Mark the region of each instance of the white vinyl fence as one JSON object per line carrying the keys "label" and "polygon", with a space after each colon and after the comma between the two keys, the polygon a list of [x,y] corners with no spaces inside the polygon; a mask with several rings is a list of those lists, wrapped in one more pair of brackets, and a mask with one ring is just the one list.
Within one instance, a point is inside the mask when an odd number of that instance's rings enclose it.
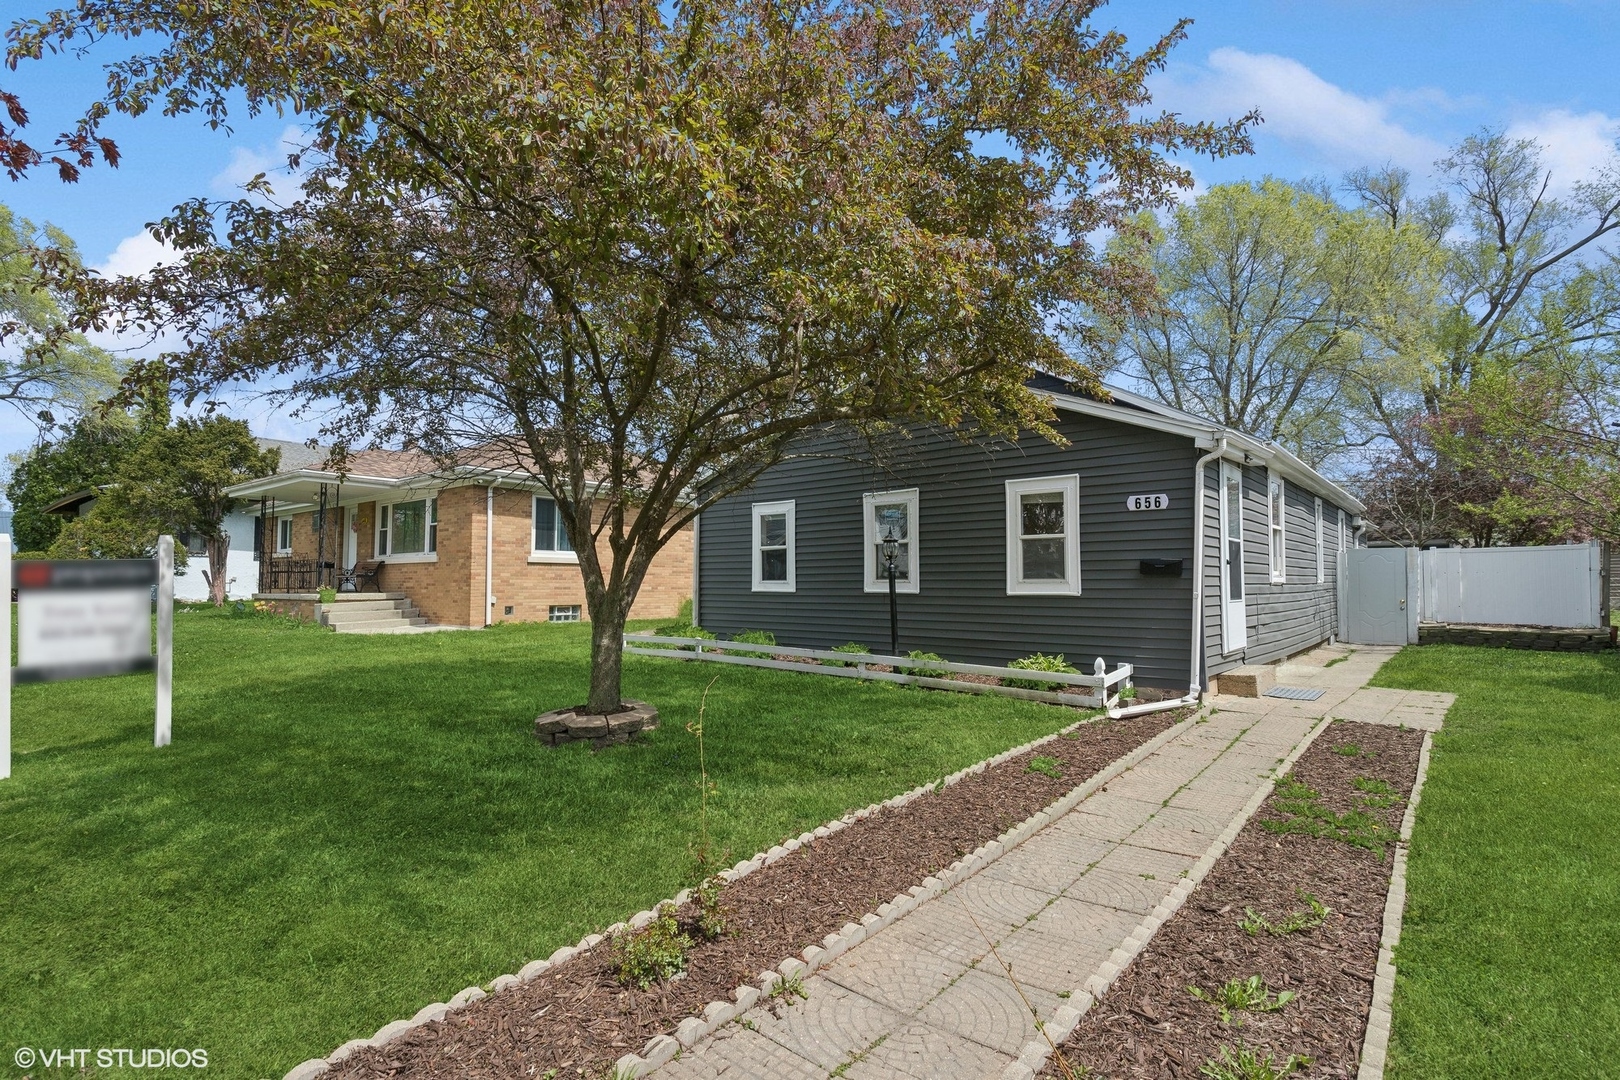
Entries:
{"label": "white vinyl fence", "polygon": [[1430,549],[1420,552],[1421,620],[1425,622],[1589,628],[1604,625],[1606,590],[1603,543],[1557,546]]}
{"label": "white vinyl fence", "polygon": [[[698,660],[914,685],[935,689],[1011,697],[1080,707],[1115,708],[1120,704],[1120,692],[1131,684],[1133,665],[1122,664],[1109,671],[1102,658],[1096,658],[1092,674],[1049,672],[862,653],[854,653],[717,640],[658,636],[645,633],[626,633],[623,638],[625,653],[683,660]],[[953,679],[951,673],[1056,684],[1065,690],[1042,690]],[[874,665],[890,669],[885,671],[872,670]]]}

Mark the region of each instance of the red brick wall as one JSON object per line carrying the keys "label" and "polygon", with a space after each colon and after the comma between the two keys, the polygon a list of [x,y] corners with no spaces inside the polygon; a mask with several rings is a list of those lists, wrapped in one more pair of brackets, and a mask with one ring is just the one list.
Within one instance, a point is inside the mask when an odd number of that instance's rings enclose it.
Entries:
{"label": "red brick wall", "polygon": [[[450,625],[479,626],[484,624],[486,488],[464,485],[440,491],[437,561],[399,562],[386,559],[379,584],[384,591],[405,593],[431,622]],[[552,605],[581,605],[581,618],[589,618],[578,564],[531,562],[533,491],[500,489],[495,494],[493,621],[547,621]],[[655,557],[632,608],[631,618],[673,618],[691,591],[693,551],[692,532],[688,526]],[[357,506],[356,560],[370,560],[374,549],[377,502]],[[312,512],[294,515],[294,558],[312,560],[316,557]],[[334,520],[327,533],[327,559],[333,559],[341,534]],[[611,562],[611,552],[605,540],[597,546],[604,565]]]}

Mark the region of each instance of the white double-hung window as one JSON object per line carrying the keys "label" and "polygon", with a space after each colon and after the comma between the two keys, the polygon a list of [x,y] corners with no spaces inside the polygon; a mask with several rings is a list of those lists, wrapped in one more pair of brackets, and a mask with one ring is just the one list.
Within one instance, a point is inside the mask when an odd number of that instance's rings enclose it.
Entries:
{"label": "white double-hung window", "polygon": [[289,517],[276,519],[276,534],[277,538],[276,549],[276,554],[291,554],[293,549],[293,519]]}
{"label": "white double-hung window", "polygon": [[864,566],[866,592],[887,592],[888,574],[883,549],[886,538],[893,536],[896,545],[895,586],[897,592],[918,593],[920,584],[918,519],[919,513],[919,489],[912,488],[863,495],[865,547]]}
{"label": "white double-hung window", "polygon": [[419,499],[391,504],[380,504],[378,508],[376,543],[375,550],[378,558],[408,559],[413,556],[425,560],[436,556],[439,520],[438,499],[430,496]]}
{"label": "white double-hung window", "polygon": [[1270,583],[1281,584],[1286,583],[1285,489],[1284,478],[1268,470],[1268,502],[1270,569]]}
{"label": "white double-hung window", "polygon": [[1007,594],[1079,594],[1081,590],[1078,521],[1078,475],[1011,480],[1006,482]]}
{"label": "white double-hung window", "polygon": [[792,592],[796,589],[795,502],[787,501],[752,504],[752,591]]}
{"label": "white double-hung window", "polygon": [[530,562],[577,562],[577,556],[572,545],[562,516],[555,500],[547,496],[538,495],[533,498],[532,515],[533,536]]}

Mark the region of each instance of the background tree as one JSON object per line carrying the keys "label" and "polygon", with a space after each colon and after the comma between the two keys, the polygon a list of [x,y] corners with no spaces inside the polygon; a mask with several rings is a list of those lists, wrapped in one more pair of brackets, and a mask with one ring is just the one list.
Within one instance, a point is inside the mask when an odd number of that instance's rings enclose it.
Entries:
{"label": "background tree", "polygon": [[225,494],[226,487],[275,472],[279,464],[280,450],[262,450],[244,422],[220,416],[199,419],[183,418],[171,426],[157,429],[141,440],[123,461],[116,477],[118,515],[140,523],[144,531],[196,534],[203,539],[209,568],[204,572],[213,604],[222,605],[226,598],[226,570],[230,538],[222,523],[239,502]]}
{"label": "background tree", "polygon": [[1147,223],[1150,240],[1135,251],[1159,281],[1159,304],[1125,319],[1113,344],[1113,362],[1166,403],[1278,442],[1317,466],[1363,436],[1347,397],[1394,380],[1417,385],[1410,366],[1421,350],[1440,260],[1429,237],[1412,223],[1389,224],[1373,213],[1342,208],[1326,192],[1270,178],[1260,182],[1219,185],[1174,210],[1163,229]]}
{"label": "background tree", "polygon": [[73,241],[54,226],[36,227],[0,204],[0,402],[9,403],[48,431],[60,418],[65,422],[110,395],[117,386],[122,369],[109,352],[92,345],[68,325],[56,293],[40,276],[35,260],[45,261],[69,273],[82,272],[82,263]]}
{"label": "background tree", "polygon": [[89,414],[79,419],[57,439],[39,444],[26,453],[13,456],[6,496],[13,509],[13,540],[21,551],[43,552],[52,545],[66,524],[65,517],[43,513],[43,508],[69,494],[110,484],[137,439],[137,424],[128,414],[115,409],[105,414]]}
{"label": "background tree", "polygon": [[[184,256],[139,282],[62,273],[90,326],[116,312],[184,339],[162,372],[190,394],[275,375],[292,400],[343,402],[327,433],[341,444],[367,437],[424,448],[450,461],[522,462],[556,499],[580,562],[593,636],[590,708],[619,707],[622,626],[653,555],[710,500],[744,487],[807,429],[830,423],[928,422],[1009,434],[1028,427],[1051,436],[1047,406],[1023,384],[1034,367],[1104,391],[1058,344],[1093,340],[1084,312],[1121,316],[1150,293],[1142,268],[1094,249],[1088,239],[1168,200],[1191,179],[1168,155],[1246,151],[1243,122],[1216,127],[1148,113],[1147,77],[1162,66],[1182,27],[1135,56],[1120,35],[1090,29],[1094,0],[1058,6],[946,0],[887,7],[826,0],[786,7],[749,0],[615,0],[589,7],[544,0],[436,0],[388,8],[282,0],[225,0],[200,7],[143,0],[87,0],[9,31],[11,62],[105,36],[157,41],[156,51],[109,65],[108,92],[78,131],[94,140],[101,114],[199,108],[220,122],[229,100],[304,112],[309,140],[289,162],[307,171],[296,199],[185,204],[155,229]],[[981,136],[1012,149],[980,153]]]}

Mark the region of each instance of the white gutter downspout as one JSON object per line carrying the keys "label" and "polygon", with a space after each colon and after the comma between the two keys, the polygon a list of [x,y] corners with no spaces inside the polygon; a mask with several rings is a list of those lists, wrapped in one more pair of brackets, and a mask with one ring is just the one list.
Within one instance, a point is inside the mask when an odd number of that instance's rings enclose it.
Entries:
{"label": "white gutter downspout", "polygon": [[1228,440],[1223,436],[1216,447],[1197,461],[1194,471],[1194,529],[1192,550],[1194,554],[1189,693],[1183,698],[1109,710],[1106,715],[1111,719],[1119,719],[1196,704],[1203,698],[1200,676],[1202,670],[1204,562],[1204,511],[1206,498],[1204,482],[1204,470],[1211,461],[1221,458],[1227,450]]}
{"label": "white gutter downspout", "polygon": [[494,495],[496,490],[492,481],[486,489],[486,610],[484,626],[490,626],[493,621],[493,610],[496,598],[493,592],[493,553]]}

